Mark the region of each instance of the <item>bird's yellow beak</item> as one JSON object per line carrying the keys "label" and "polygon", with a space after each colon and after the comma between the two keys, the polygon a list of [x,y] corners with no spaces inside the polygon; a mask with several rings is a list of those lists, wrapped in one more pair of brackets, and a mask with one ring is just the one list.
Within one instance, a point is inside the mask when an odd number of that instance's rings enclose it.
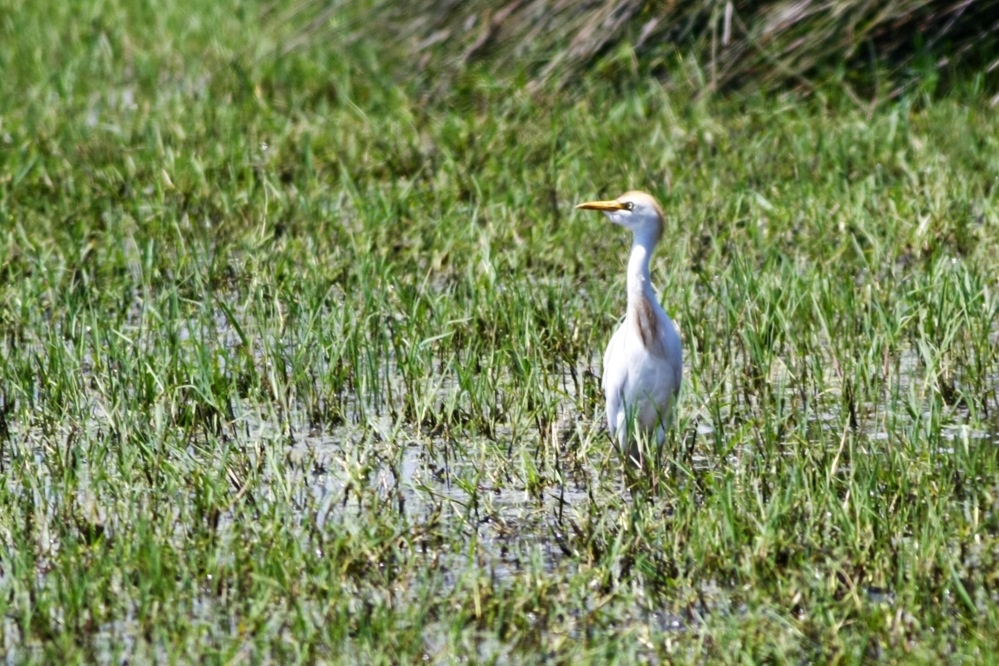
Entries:
{"label": "bird's yellow beak", "polygon": [[575,208],[580,209],[603,211],[617,211],[625,209],[625,205],[616,200],[611,200],[607,201],[595,201],[578,204]]}

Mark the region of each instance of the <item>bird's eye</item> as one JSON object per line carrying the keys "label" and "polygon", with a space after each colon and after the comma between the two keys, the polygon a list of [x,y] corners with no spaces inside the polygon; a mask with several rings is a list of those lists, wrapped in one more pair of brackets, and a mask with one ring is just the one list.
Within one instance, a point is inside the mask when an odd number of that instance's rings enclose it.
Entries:
{"label": "bird's eye", "polygon": [[629,211],[629,212],[633,211],[635,205],[634,203],[629,201],[630,202],[625,202],[624,205],[625,210]]}

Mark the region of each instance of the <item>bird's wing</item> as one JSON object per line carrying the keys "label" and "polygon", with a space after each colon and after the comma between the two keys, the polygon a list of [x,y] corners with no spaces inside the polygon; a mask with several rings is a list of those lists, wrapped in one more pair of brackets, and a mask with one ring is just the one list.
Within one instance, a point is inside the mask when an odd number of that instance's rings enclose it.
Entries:
{"label": "bird's wing", "polygon": [[628,377],[628,365],[625,361],[624,354],[625,349],[624,344],[625,329],[623,325],[616,330],[609,343],[605,352],[603,366],[602,388],[606,399],[606,412],[608,427],[612,435],[616,434],[620,426],[619,422],[624,409],[623,400],[623,393]]}
{"label": "bird's wing", "polygon": [[666,324],[660,327],[659,334],[661,345],[670,369],[672,382],[673,392],[679,391],[682,379],[682,372],[683,360],[682,347],[679,335],[679,330],[675,323],[667,315],[666,320]]}

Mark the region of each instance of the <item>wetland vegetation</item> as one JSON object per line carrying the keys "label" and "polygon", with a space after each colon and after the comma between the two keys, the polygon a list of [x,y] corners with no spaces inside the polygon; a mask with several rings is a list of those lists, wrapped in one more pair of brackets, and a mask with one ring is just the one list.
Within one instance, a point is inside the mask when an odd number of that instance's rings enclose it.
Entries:
{"label": "wetland vegetation", "polygon": [[[374,14],[360,4],[274,6],[261,3],[111,0],[88,4],[13,1],[0,20],[0,648],[9,663],[283,663],[990,662],[999,646],[999,122],[987,78],[974,76],[939,90],[935,76],[914,74],[883,97],[860,98],[837,83],[703,93],[710,69],[678,54],[667,84],[622,45],[552,89],[475,63],[449,77],[446,92],[404,58],[402,45],[356,38]],[[599,357],[624,307],[625,233],[572,206],[635,188],[651,191],[667,211],[665,239],[653,261],[653,281],[682,334],[686,364],[678,418],[663,467],[650,478],[630,478],[603,428]]]}

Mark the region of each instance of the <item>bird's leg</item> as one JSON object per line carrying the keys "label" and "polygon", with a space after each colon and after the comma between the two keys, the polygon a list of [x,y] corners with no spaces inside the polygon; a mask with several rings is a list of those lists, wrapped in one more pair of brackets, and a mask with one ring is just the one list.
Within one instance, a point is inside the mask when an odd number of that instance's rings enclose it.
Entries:
{"label": "bird's leg", "polygon": [[662,457],[666,436],[666,430],[664,425],[660,423],[655,432],[657,441],[655,463],[656,468],[662,468],[663,461]]}

